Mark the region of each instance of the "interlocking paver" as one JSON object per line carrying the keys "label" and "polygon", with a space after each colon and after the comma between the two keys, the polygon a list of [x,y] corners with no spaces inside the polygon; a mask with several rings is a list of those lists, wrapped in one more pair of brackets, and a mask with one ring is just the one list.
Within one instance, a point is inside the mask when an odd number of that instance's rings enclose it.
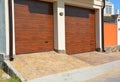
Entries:
{"label": "interlocking paver", "polygon": [[49,52],[36,53],[30,54],[26,54],[16,55],[15,60],[12,62],[11,63],[21,74],[25,79],[30,80],[36,78],[42,77],[44,76],[58,73],[68,71],[75,69],[83,68],[84,67],[88,67],[92,65],[88,65],[90,64],[83,62],[85,61],[81,61],[81,60],[76,58],[69,55],[63,54],[59,54],[53,51],[51,51]]}
{"label": "interlocking paver", "polygon": [[120,52],[110,53],[91,52],[85,53],[75,54],[73,55],[59,54],[53,51],[49,51],[51,52],[45,52],[29,54],[25,54],[17,55],[15,56],[15,60],[12,62],[11,63],[21,74],[25,79],[29,80],[42,77],[45,76],[53,74],[55,74],[63,72],[72,70],[77,69],[93,66],[100,65],[105,63],[109,63],[113,61],[120,60]]}
{"label": "interlocking paver", "polygon": [[91,65],[98,65],[108,63],[113,61],[120,60],[120,52],[108,53],[92,52],[87,52],[89,53],[86,53],[76,54],[72,56],[75,57],[88,63]]}

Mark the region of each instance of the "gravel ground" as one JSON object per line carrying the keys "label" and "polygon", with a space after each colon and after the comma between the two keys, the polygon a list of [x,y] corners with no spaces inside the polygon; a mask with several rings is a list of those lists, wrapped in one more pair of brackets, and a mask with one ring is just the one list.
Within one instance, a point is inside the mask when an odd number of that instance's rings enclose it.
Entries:
{"label": "gravel ground", "polygon": [[7,80],[11,78],[11,77],[7,74],[1,69],[0,70],[0,82],[7,82]]}

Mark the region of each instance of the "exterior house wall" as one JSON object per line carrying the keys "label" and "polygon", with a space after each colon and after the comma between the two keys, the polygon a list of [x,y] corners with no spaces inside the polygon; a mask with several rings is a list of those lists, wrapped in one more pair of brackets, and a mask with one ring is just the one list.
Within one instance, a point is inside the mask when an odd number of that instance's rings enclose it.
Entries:
{"label": "exterior house wall", "polygon": [[[99,0],[92,0],[94,1],[88,0],[56,0],[56,2],[54,2],[54,18],[55,16],[54,21],[54,30],[55,34],[54,32],[55,36],[54,34],[55,39],[54,40],[55,42],[54,47],[55,45],[55,50],[60,51],[66,51],[65,48],[66,50],[65,45],[66,47],[65,42],[65,15],[64,17],[65,13],[65,7],[64,7],[66,4],[69,5],[80,7],[94,9],[96,9],[95,13],[96,17],[95,18],[96,22],[95,27],[96,25],[96,47],[97,49],[101,49],[102,48],[102,44],[101,31],[101,10],[102,2]],[[58,15],[60,14],[58,13],[63,12],[63,16]],[[46,0],[48,1],[50,0]]]}
{"label": "exterior house wall", "polygon": [[101,15],[101,9],[100,7],[97,11],[96,9],[96,18],[95,16],[96,20],[95,18],[96,24],[96,49],[97,47],[99,51],[99,48],[101,51],[102,47],[102,37],[101,39],[102,35],[101,37],[102,33],[101,30],[102,32],[102,28]]}
{"label": "exterior house wall", "polygon": [[99,48],[101,51],[102,47],[102,40],[101,36],[102,38],[101,34],[102,36],[101,31],[101,24],[102,26],[101,19],[101,7],[102,9],[101,5],[102,7],[102,2],[99,0],[95,0],[91,1],[87,0],[64,0],[65,2],[65,4],[76,6],[85,8],[94,9],[95,9],[95,17],[96,15],[95,20],[95,24],[96,28],[95,26],[96,30],[96,47],[99,51]]}
{"label": "exterior house wall", "polygon": [[[114,14],[114,4],[113,3],[109,1],[105,1],[105,5],[104,14],[106,16],[110,16]],[[110,6],[111,8],[112,9],[109,8]],[[109,10],[109,14],[108,12]],[[111,12],[111,13],[110,14],[110,12]]]}
{"label": "exterior house wall", "polygon": [[[93,9],[95,10],[96,20],[96,38],[97,36],[96,41],[96,48],[98,48],[102,49],[102,45],[101,30],[101,15],[102,1],[100,0],[91,0],[93,1],[89,0],[40,0],[43,1],[53,2],[54,6],[54,29],[55,27],[54,32],[54,46],[55,50],[61,51],[65,51],[66,47],[65,49],[65,7],[63,6],[68,5],[69,5],[81,7],[86,8]],[[7,54],[9,51],[9,33],[8,35],[9,31],[9,27],[7,26],[9,22],[8,19],[9,18],[4,18],[6,19],[6,26],[3,27],[6,27],[6,36],[8,37],[5,37],[6,41],[5,45],[7,45],[4,47],[8,47],[6,49]],[[14,54],[16,54],[15,51],[15,37],[14,24],[15,26],[14,22],[15,24],[14,19],[14,3],[13,5],[13,46],[14,46],[13,50]],[[63,16],[60,16],[61,11],[63,14]],[[6,6],[7,5],[9,4],[6,2]],[[6,17],[8,17],[7,13],[6,16]],[[4,1],[9,1],[7,0],[6,0]],[[5,11],[8,12],[8,10]]]}
{"label": "exterior house wall", "polygon": [[6,0],[0,0],[0,53],[2,53],[6,54],[6,36],[5,29],[6,31],[5,26],[5,8],[4,1]]}
{"label": "exterior house wall", "polygon": [[105,43],[104,41],[104,46],[107,46],[105,47],[110,46],[117,46],[117,24],[115,24],[105,23],[104,26],[104,39]]}
{"label": "exterior house wall", "polygon": [[[54,2],[54,47],[56,51],[65,53],[65,12],[64,14],[65,10],[64,2],[61,0],[57,2]],[[58,15],[62,12],[63,14],[63,16]]]}

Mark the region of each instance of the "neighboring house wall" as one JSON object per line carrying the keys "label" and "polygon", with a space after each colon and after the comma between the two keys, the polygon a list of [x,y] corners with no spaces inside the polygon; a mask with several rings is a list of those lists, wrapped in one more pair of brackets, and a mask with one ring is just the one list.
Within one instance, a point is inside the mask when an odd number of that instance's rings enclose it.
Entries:
{"label": "neighboring house wall", "polygon": [[116,46],[117,44],[117,24],[105,23],[104,24],[104,45],[105,47],[110,46]]}
{"label": "neighboring house wall", "polygon": [[117,19],[117,44],[120,45],[120,15]]}
{"label": "neighboring house wall", "polygon": [[6,51],[6,38],[5,29],[6,31],[5,26],[5,10],[4,12],[5,8],[4,3],[5,0],[0,0],[0,53],[4,53],[5,55]]}
{"label": "neighboring house wall", "polygon": [[105,16],[109,16],[114,14],[114,4],[109,1],[111,0],[106,0],[105,5],[104,14]]}

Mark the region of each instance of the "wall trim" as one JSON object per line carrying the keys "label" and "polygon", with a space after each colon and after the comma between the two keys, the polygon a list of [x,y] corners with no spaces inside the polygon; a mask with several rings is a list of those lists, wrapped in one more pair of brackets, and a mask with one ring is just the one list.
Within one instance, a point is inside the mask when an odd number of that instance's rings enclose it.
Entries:
{"label": "wall trim", "polygon": [[[91,3],[87,3],[76,1],[70,0],[66,0],[64,1],[66,5],[68,5],[80,7],[92,9],[97,9],[101,8],[102,4],[100,7],[100,5],[96,5]],[[93,3],[94,3],[94,2],[93,1]]]}
{"label": "wall trim", "polygon": [[14,4],[14,0],[12,0],[12,11],[13,23],[13,55],[17,54],[16,53],[15,48],[15,11]]}
{"label": "wall trim", "polygon": [[6,39],[6,51],[5,55],[9,55],[9,13],[8,4],[8,0],[4,0],[5,10],[5,27]]}

